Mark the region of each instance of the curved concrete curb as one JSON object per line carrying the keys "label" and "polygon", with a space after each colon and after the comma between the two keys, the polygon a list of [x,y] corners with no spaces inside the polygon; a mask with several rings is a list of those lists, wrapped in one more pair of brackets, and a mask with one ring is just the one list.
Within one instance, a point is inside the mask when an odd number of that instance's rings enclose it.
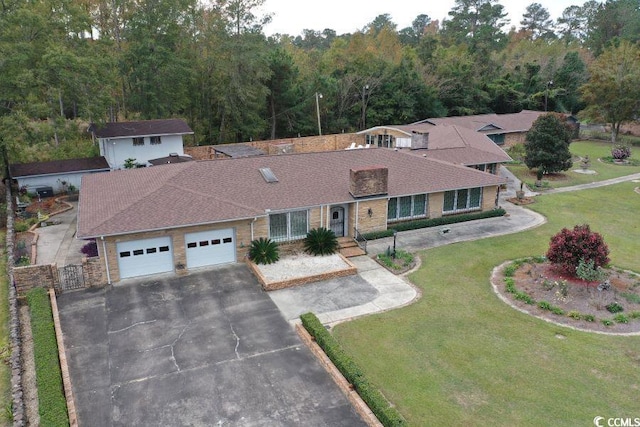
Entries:
{"label": "curved concrete curb", "polygon": [[501,300],[508,305],[518,311],[525,314],[539,319],[551,324],[581,332],[612,336],[640,336],[640,332],[619,332],[621,333],[612,332],[596,331],[577,327],[557,322],[545,317],[535,314],[515,305],[498,290],[497,280],[497,276],[504,267],[513,261],[505,261],[505,262],[493,268],[490,280],[493,291],[497,296]]}

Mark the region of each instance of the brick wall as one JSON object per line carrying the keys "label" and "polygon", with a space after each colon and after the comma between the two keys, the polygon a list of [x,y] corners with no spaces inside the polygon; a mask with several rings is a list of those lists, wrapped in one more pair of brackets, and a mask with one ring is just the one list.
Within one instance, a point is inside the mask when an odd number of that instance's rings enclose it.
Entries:
{"label": "brick wall", "polygon": [[106,273],[104,269],[104,264],[101,258],[97,257],[91,257],[89,258],[83,257],[82,261],[84,282],[87,287],[98,287],[106,285],[107,283]]}
{"label": "brick wall", "polygon": [[59,287],[59,279],[57,267],[55,264],[46,264],[44,265],[35,265],[20,267],[14,267],[13,270],[14,281],[18,295],[23,296],[30,290],[36,287],[53,288]]}
{"label": "brick wall", "polygon": [[[352,143],[359,145],[364,145],[365,136],[351,133],[344,134],[324,135],[294,138],[245,142],[246,144],[262,150],[269,155],[281,154],[284,152],[292,152],[297,153],[330,151],[341,150],[350,147]],[[184,153],[191,156],[196,160],[215,159],[213,146],[206,146],[188,147],[184,146]]]}
{"label": "brick wall", "polygon": [[[387,210],[388,200],[386,199],[375,199],[358,202],[357,223],[358,230],[362,233],[366,233],[374,231],[387,230]],[[350,215],[350,227],[351,233],[356,226],[355,221],[355,215]],[[371,209],[371,217],[368,216],[369,209]],[[353,204],[353,211],[355,211],[356,204]]]}
{"label": "brick wall", "polygon": [[527,132],[523,132],[519,133],[509,133],[505,134],[505,142],[503,146],[501,146],[501,148],[506,150],[506,149],[515,145],[519,143],[525,143],[526,136]]}

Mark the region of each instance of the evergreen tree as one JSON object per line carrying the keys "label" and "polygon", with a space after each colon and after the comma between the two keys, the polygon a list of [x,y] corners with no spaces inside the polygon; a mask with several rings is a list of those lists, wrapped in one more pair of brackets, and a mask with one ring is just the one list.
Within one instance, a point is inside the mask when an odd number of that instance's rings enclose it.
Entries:
{"label": "evergreen tree", "polygon": [[569,150],[569,146],[571,138],[571,130],[561,116],[557,114],[552,113],[540,116],[533,124],[526,137],[525,148],[525,164],[530,169],[536,168],[543,173],[553,173],[568,170],[572,165],[571,154]]}

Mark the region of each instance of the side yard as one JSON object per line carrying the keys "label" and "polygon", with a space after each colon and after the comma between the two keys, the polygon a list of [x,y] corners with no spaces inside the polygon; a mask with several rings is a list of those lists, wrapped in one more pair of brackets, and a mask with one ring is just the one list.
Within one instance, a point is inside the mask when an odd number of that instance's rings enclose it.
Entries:
{"label": "side yard", "polygon": [[[11,402],[10,370],[9,363],[10,349],[8,333],[8,305],[8,284],[6,270],[6,256],[3,244],[2,255],[0,258],[0,401],[4,403],[0,410],[0,426],[9,426],[11,423],[11,406],[9,402]],[[0,231],[0,239],[5,242],[5,231]]]}
{"label": "side yard", "polygon": [[548,217],[548,224],[520,234],[451,245],[421,252],[422,267],[409,277],[423,292],[422,298],[411,306],[336,326],[334,333],[341,344],[364,370],[369,379],[395,404],[411,425],[552,425],[562,426],[591,425],[594,417],[637,417],[637,391],[640,387],[640,337],[609,336],[582,332],[548,323],[517,311],[499,300],[492,290],[489,280],[491,270],[505,260],[545,253],[551,236],[562,228],[588,222],[594,230],[602,233],[611,250],[612,263],[619,267],[640,271],[637,212],[640,196],[632,190],[638,183],[629,183],[578,192],[540,196],[531,207]]}
{"label": "side yard", "polygon": [[[546,188],[555,188],[589,183],[623,176],[640,172],[640,166],[632,166],[628,165],[624,166],[605,162],[597,160],[611,155],[611,150],[612,146],[610,142],[594,141],[576,141],[571,143],[570,150],[574,158],[574,163],[573,168],[565,172],[544,177],[542,181]],[[522,181],[526,183],[532,190],[536,191],[534,186],[536,179],[536,170],[531,171],[523,164],[511,164],[506,166],[512,172]],[[581,164],[580,159],[586,156],[590,157],[590,163],[589,169],[596,172],[595,174],[585,174],[574,171],[581,169]],[[631,159],[640,163],[640,146],[633,146]]]}

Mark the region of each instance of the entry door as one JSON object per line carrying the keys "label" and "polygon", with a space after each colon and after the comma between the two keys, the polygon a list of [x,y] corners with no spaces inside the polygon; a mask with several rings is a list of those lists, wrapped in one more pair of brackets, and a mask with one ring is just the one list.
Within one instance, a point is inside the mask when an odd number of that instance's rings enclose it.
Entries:
{"label": "entry door", "polygon": [[330,209],[330,229],[334,232],[337,237],[343,237],[345,234],[345,211],[344,207],[339,206],[335,206]]}

